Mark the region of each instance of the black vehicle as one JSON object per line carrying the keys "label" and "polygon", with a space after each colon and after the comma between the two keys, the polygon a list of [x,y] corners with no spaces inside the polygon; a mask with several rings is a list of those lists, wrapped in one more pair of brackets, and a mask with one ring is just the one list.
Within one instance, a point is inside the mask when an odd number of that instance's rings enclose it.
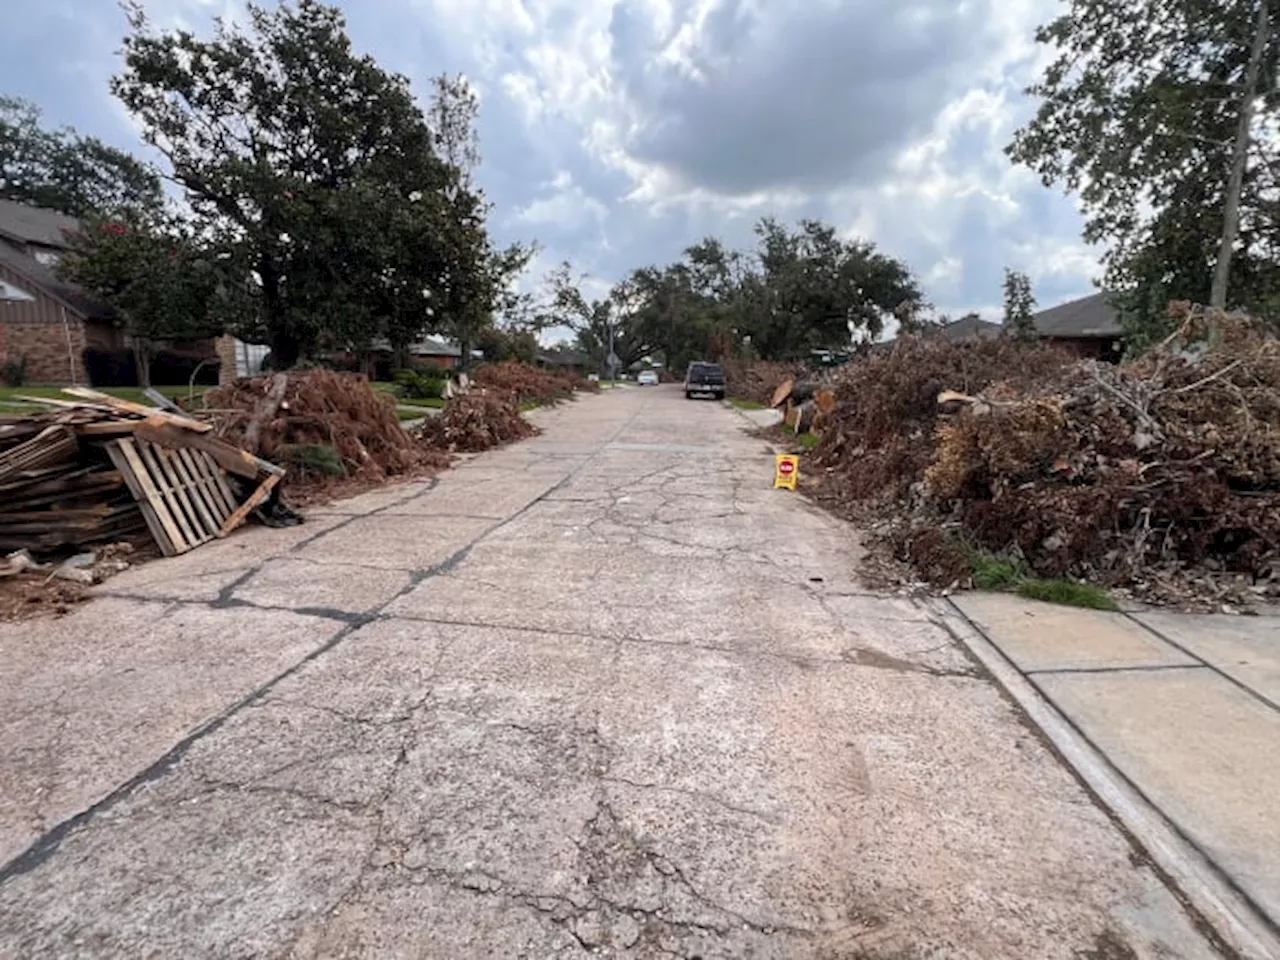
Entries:
{"label": "black vehicle", "polygon": [[686,397],[692,399],[696,394],[711,395],[718,399],[723,399],[725,395],[725,378],[723,368],[719,364],[703,362],[691,362],[688,367],[684,383]]}

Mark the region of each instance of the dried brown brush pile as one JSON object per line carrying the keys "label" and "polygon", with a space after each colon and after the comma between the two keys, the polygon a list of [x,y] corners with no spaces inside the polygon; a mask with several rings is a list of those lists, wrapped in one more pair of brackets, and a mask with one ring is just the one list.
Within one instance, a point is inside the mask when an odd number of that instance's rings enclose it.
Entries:
{"label": "dried brown brush pile", "polygon": [[474,379],[476,383],[490,391],[508,393],[517,405],[532,403],[540,405],[549,405],[572,398],[576,391],[599,392],[599,384],[573,374],[544,370],[513,361],[481,366],[475,372]]}
{"label": "dried brown brush pile", "polygon": [[1040,575],[1079,577],[1153,596],[1172,597],[1189,591],[1219,600],[1280,596],[1280,345],[1251,320],[1184,308],[1179,332],[1133,364],[1117,367],[1090,362],[1075,364],[1057,379],[1016,395],[989,389],[938,430],[936,449],[923,486],[924,505],[957,520],[970,541],[991,550],[1015,553]]}
{"label": "dried brown brush pile", "polygon": [[787,379],[802,379],[805,375],[805,369],[802,364],[761,361],[727,360],[723,364],[725,372],[727,392],[730,396],[766,405],[770,403],[775,388]]}
{"label": "dried brown brush pile", "polygon": [[[375,390],[363,375],[316,369],[242,379],[207,392],[205,403],[217,425],[217,434],[238,445],[252,446],[262,457],[291,466],[289,482],[290,494],[303,499],[318,495],[336,495],[391,478],[448,466],[447,454],[421,446],[403,429],[395,415],[395,398]],[[294,463],[296,451],[332,447],[342,468],[340,477],[331,471],[307,469],[303,460]],[[278,392],[279,376],[287,379],[282,393]]]}
{"label": "dried brown brush pile", "polygon": [[473,390],[448,401],[439,416],[428,418],[415,431],[416,438],[424,445],[435,449],[460,452],[478,452],[533,436],[538,430],[522,417],[510,394],[485,390]]}
{"label": "dried brown brush pile", "polygon": [[842,502],[905,498],[910,487],[921,479],[933,456],[939,392],[948,389],[971,393],[1002,381],[1010,385],[1035,383],[1057,375],[1069,361],[1063,353],[1046,347],[1005,340],[958,343],[901,336],[890,350],[853,361],[839,375],[835,383],[836,407],[825,419],[824,435],[815,455],[816,465],[825,469],[828,479],[827,492]]}
{"label": "dried brown brush pile", "polygon": [[[1253,321],[1180,306],[1179,332],[1133,363],[1116,367],[1091,361],[1065,362],[1045,349],[1002,341],[967,345],[910,342],[851,370],[841,383],[835,421],[818,450],[830,496],[875,505],[887,541],[925,577],[942,585],[964,578],[967,551],[977,548],[1015,556],[1039,576],[1080,578],[1154,601],[1239,602],[1280,597],[1280,344]],[[940,407],[937,396],[948,389],[968,396]]]}

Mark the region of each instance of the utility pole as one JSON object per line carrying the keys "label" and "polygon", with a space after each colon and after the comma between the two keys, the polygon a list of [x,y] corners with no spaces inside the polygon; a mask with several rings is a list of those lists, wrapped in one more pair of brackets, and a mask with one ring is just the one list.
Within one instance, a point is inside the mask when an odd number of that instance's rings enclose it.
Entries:
{"label": "utility pole", "polygon": [[1240,204],[1251,134],[1251,129],[1262,61],[1270,29],[1269,0],[1259,0],[1257,22],[1243,84],[1239,121],[1233,148],[1232,162],[1224,200],[1222,237],[1213,277],[1210,298],[1210,307],[1221,310],[1225,309],[1233,250],[1238,236]]}

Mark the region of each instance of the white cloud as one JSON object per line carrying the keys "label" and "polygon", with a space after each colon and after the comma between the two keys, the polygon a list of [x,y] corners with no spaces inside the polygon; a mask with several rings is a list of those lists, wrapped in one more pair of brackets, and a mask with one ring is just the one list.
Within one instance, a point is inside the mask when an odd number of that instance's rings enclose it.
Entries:
{"label": "white cloud", "polygon": [[545,225],[553,226],[568,230],[575,230],[592,223],[600,226],[607,218],[610,210],[599,200],[586,194],[582,187],[574,183],[570,172],[562,170],[546,185],[551,192],[541,195],[516,211],[515,219],[534,226]]}
{"label": "white cloud", "polygon": [[[709,232],[738,244],[750,242],[749,223],[765,214],[820,217],[907,260],[939,307],[955,313],[998,301],[1002,266],[1027,269],[1044,301],[1088,290],[1098,253],[1081,245],[1075,209],[1007,161],[1001,150],[1032,105],[1020,94],[1048,57],[1033,41],[1034,27],[1060,12],[1057,0],[897,0],[892,4],[847,0],[812,0],[801,7],[752,0],[349,0],[345,4],[355,48],[408,73],[420,95],[434,72],[464,72],[483,94],[481,180],[497,207],[494,223],[503,240],[540,238],[547,266],[567,257],[594,275],[597,292],[635,266],[666,261]],[[124,24],[117,10],[85,11],[73,0],[17,10],[10,46],[0,37],[0,87],[34,97],[57,119],[83,101],[85,83],[105,85]],[[147,5],[156,23],[207,31],[213,13],[242,15],[236,0],[155,0]],[[34,50],[73,45],[79,66],[69,79],[44,69]],[[99,109],[99,130],[72,111],[67,118],[83,129],[119,141],[133,134],[120,114]]]}

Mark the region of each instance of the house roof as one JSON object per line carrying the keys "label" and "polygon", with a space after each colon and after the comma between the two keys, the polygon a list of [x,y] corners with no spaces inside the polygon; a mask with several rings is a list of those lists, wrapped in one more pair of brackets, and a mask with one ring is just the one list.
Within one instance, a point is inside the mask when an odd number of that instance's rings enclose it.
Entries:
{"label": "house roof", "polygon": [[83,317],[94,320],[112,320],[117,315],[112,308],[77,285],[61,279],[54,271],[0,237],[0,263],[12,270],[49,295],[61,300]]}
{"label": "house roof", "polygon": [[589,359],[585,353],[571,350],[553,350],[542,352],[537,355],[537,359],[544,364],[552,365],[575,366],[586,365]]}
{"label": "house roof", "polygon": [[25,243],[64,248],[68,246],[64,232],[79,230],[79,221],[74,218],[48,209],[35,207],[9,200],[0,199],[0,235]]}
{"label": "house roof", "polygon": [[421,340],[408,345],[408,351],[413,355],[423,356],[461,357],[460,347],[432,337],[425,337]]}
{"label": "house roof", "polygon": [[1122,336],[1123,332],[1118,315],[1109,302],[1109,294],[1105,291],[1065,303],[1033,315],[1032,320],[1039,337],[1071,339],[1108,338]]}
{"label": "house roof", "polygon": [[954,342],[962,342],[976,340],[990,340],[999,337],[1003,329],[1002,325],[984,320],[976,316],[967,316],[925,332],[927,336],[935,337]]}

